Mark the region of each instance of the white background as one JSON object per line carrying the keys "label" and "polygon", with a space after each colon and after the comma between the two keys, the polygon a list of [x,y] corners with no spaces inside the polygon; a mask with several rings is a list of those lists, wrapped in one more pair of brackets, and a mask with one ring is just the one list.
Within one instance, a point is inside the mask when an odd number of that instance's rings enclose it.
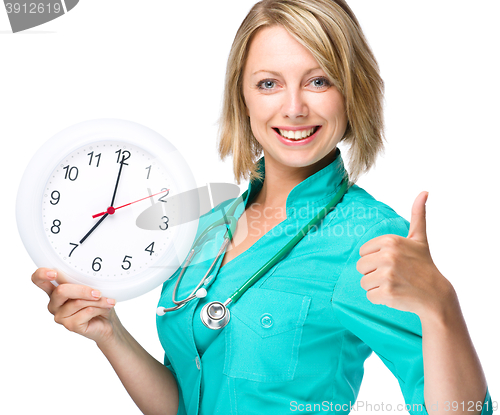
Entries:
{"label": "white background", "polygon": [[[231,160],[219,161],[216,151],[216,122],[220,108],[226,60],[235,32],[254,0],[170,1],[83,0],[67,15],[26,32],[11,34],[7,18],[0,5],[0,112],[2,216],[2,341],[1,370],[4,387],[0,401],[0,414],[140,414],[110,366],[93,342],[57,326],[47,308],[48,296],[29,281],[35,267],[22,245],[15,223],[15,199],[20,178],[31,157],[46,140],[65,127],[93,118],[121,118],[144,124],[170,139],[187,160],[200,186],[208,182],[233,182]],[[498,265],[499,205],[498,121],[500,88],[498,5],[493,0],[462,1],[349,0],[379,61],[386,88],[387,149],[373,170],[357,183],[409,221],[412,203],[422,189],[430,192],[427,207],[428,238],[434,262],[456,289],[468,327],[485,372],[494,401],[500,398],[498,332],[500,273]],[[126,329],[158,360],[163,360],[163,351],[156,335],[155,310],[159,294],[159,289],[115,307]],[[373,404],[404,403],[397,380],[374,355],[365,363],[366,373],[358,399]]]}

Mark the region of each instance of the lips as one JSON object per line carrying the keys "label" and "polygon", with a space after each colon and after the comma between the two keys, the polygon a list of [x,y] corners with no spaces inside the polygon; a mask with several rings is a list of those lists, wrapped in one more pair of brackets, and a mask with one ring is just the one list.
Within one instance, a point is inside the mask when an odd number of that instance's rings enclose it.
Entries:
{"label": "lips", "polygon": [[300,140],[308,137],[312,135],[316,132],[319,127],[320,126],[314,126],[310,128],[293,130],[288,127],[289,128],[277,128],[279,127],[274,128],[275,131],[279,133],[282,137],[292,140]]}
{"label": "lips", "polygon": [[272,128],[277,138],[284,144],[288,146],[292,146],[305,145],[313,140],[318,134],[321,129],[321,125],[317,126],[287,127],[285,126],[273,127]]}

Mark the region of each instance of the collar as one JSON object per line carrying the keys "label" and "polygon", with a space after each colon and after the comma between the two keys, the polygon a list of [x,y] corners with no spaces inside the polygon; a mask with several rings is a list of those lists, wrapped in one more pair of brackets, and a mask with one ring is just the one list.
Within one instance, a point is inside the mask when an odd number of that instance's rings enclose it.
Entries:
{"label": "collar", "polygon": [[[329,164],[304,180],[293,188],[287,197],[286,205],[287,215],[299,209],[307,206],[314,207],[327,204],[334,195],[338,192],[343,178],[348,176],[341,155],[340,149],[337,146],[335,159]],[[250,181],[248,187],[244,203],[246,207],[249,200],[253,200],[256,195],[262,188],[265,177],[261,180]],[[258,160],[257,165],[258,170],[265,176],[265,161],[263,156]]]}

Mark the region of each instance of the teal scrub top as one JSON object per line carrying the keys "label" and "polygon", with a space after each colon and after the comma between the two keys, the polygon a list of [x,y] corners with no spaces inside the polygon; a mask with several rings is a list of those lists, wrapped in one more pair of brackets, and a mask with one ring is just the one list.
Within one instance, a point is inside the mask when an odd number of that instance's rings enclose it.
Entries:
{"label": "teal scrub top", "polygon": [[[361,274],[356,270],[360,247],[373,238],[386,234],[396,234],[406,238],[409,230],[409,222],[384,203],[378,201],[357,185],[352,185],[337,206],[290,251],[235,303],[230,305],[231,321],[221,330],[209,330],[200,321],[200,309],[208,302],[216,300],[223,302],[290,240],[335,196],[346,173],[339,148],[334,161],[293,188],[286,200],[286,219],[265,234],[250,248],[220,268],[221,255],[205,284],[208,294],[205,298],[193,300],[181,309],[156,317],[160,341],[165,351],[164,365],[175,375],[179,390],[179,415],[245,414],[288,414],[292,412],[324,412],[349,413],[357,398],[364,372],[363,363],[374,351],[398,380],[408,411],[412,414],[427,414],[425,407],[421,322],[416,314],[373,304],[366,297],[366,292],[360,285]],[[177,300],[188,296],[206,273],[223,242],[226,227],[220,226],[212,231],[192,264],[188,267],[178,288]],[[197,235],[221,217],[238,199],[227,200],[200,218]],[[180,268],[164,283],[158,306],[171,307],[173,288],[180,272]],[[263,180],[249,183],[247,196],[235,211],[236,220],[261,189]],[[493,414],[492,401],[487,390],[482,414]],[[263,156],[258,162],[259,169],[264,173],[265,160]]]}

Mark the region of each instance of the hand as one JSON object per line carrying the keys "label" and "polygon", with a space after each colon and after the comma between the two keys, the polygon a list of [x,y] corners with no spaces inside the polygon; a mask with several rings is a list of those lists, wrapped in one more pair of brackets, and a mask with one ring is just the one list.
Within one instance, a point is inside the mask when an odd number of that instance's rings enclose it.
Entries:
{"label": "hand", "polygon": [[98,344],[108,342],[113,336],[113,321],[117,319],[114,309],[115,300],[102,297],[98,291],[86,286],[74,284],[64,283],[56,287],[50,282],[56,280],[56,275],[55,271],[47,268],[39,268],[33,273],[32,278],[33,283],[42,289],[49,295],[50,299],[48,306],[49,312],[54,315],[54,320],[59,324],[63,325],[67,329],[71,331],[93,340]]}
{"label": "hand", "polygon": [[79,242],[81,245],[92,233],[103,221],[108,215],[108,213],[105,213],[103,217],[93,226]]}
{"label": "hand", "polygon": [[115,208],[111,206],[107,208],[107,210],[103,212],[102,212],[92,215],[92,219],[106,214],[114,214],[116,210],[117,210],[130,205],[141,201],[155,196],[162,193],[167,192],[171,189],[165,189],[160,192],[129,203]]}
{"label": "hand", "polygon": [[122,170],[124,164],[127,165],[129,165],[128,164],[124,162],[125,158],[126,157],[122,156],[122,160],[120,162],[120,166],[116,182],[110,206],[113,207],[116,194],[120,178]]}
{"label": "hand", "polygon": [[[122,157],[122,161],[120,162],[120,166],[117,178],[115,185],[111,203],[109,208],[107,209],[113,209],[112,212],[114,213],[113,205],[115,199],[118,186],[122,170],[124,164],[127,165],[129,164],[125,163],[124,162],[124,157]],[[109,211],[108,213],[104,212],[103,215],[104,215],[86,234],[79,242],[81,245],[92,233],[103,221],[108,215]]]}
{"label": "hand", "polygon": [[357,263],[357,270],[364,275],[361,279],[361,287],[367,291],[367,299],[375,304],[381,304],[404,311],[410,311],[422,317],[429,313],[440,312],[444,303],[454,295],[454,290],[450,283],[439,271],[433,262],[429,249],[426,232],[425,204],[428,196],[428,192],[421,192],[415,200],[413,205],[409,232],[406,238],[396,235],[382,235],[371,240],[361,246],[360,251],[361,258]]}

